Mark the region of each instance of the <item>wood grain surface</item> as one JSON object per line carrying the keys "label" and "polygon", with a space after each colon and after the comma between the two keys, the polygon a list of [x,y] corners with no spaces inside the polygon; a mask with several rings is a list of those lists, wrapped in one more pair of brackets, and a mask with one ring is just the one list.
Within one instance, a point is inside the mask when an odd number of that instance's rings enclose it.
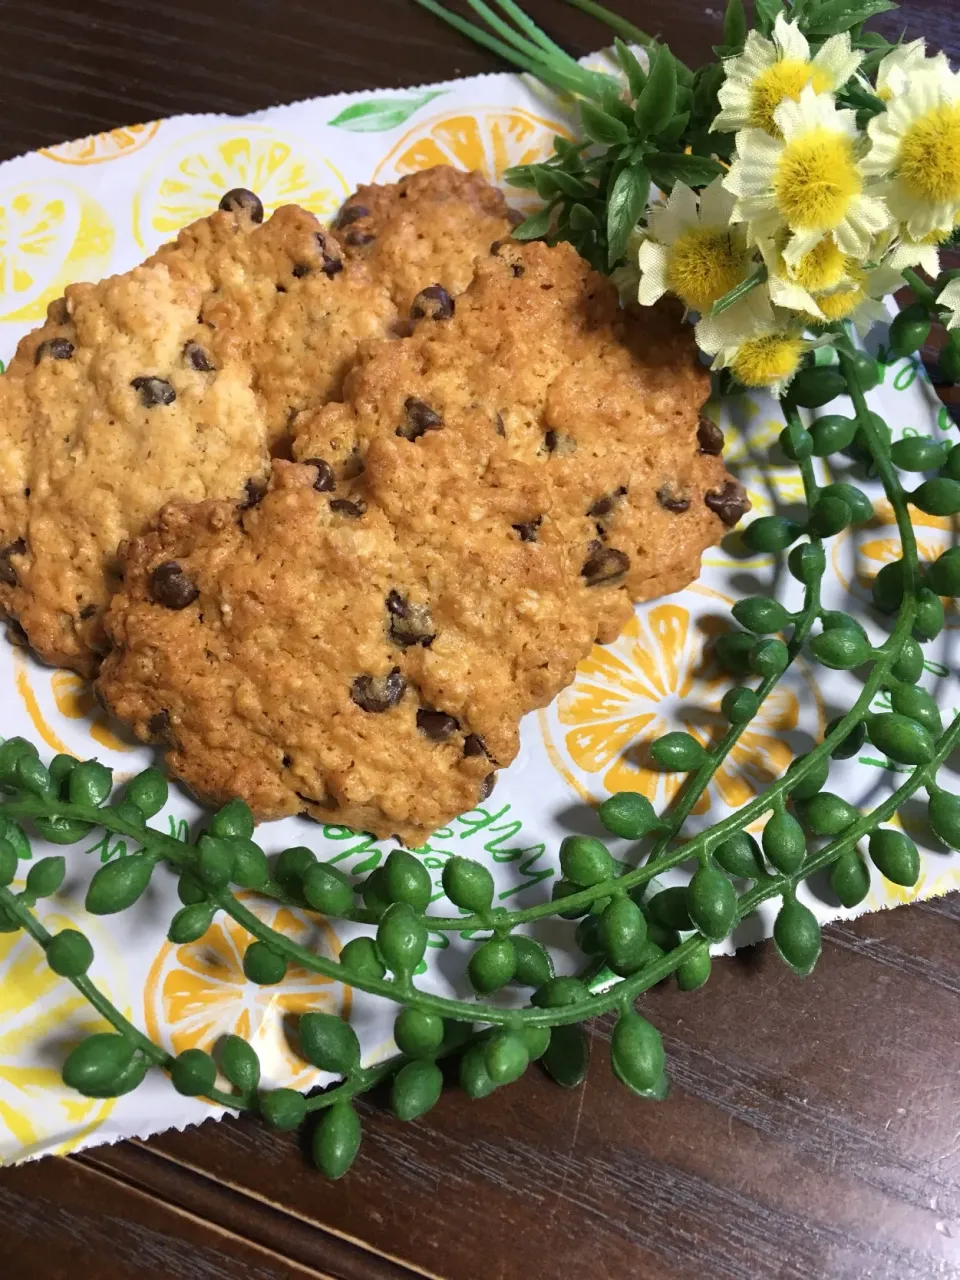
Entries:
{"label": "wood grain surface", "polygon": [[[353,1172],[332,1185],[311,1171],[295,1139],[239,1119],[0,1172],[0,1279],[55,1280],[383,1280],[420,1275],[473,1280],[960,1280],[960,901],[956,896],[828,928],[821,964],[801,983],[763,945],[717,965],[707,988],[687,996],[667,985],[646,1001],[667,1045],[674,1089],[663,1105],[641,1104],[614,1082],[604,1057],[609,1025],[594,1026],[594,1062],[584,1090],[568,1095],[534,1071],[517,1085],[474,1104],[452,1091],[421,1121],[401,1125],[376,1098],[363,1104],[366,1139]],[[0,13],[0,157],[116,125],[185,111],[243,111],[316,94],[425,81],[498,69],[495,61],[406,0],[83,0],[78,4],[1,0]],[[703,60],[718,37],[719,11],[696,0],[621,0],[621,11],[691,61]],[[889,33],[924,34],[956,59],[960,51],[958,0],[913,0],[877,23]],[[604,42],[603,28],[555,0],[531,0],[527,7],[556,38],[578,54]]]}

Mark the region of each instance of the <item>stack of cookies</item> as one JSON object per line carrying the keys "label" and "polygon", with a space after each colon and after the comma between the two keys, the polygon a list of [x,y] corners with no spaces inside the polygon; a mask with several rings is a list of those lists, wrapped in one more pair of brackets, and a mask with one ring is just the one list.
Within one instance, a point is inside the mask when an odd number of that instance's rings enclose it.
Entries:
{"label": "stack of cookies", "polygon": [[594,642],[614,639],[637,602],[680,589],[698,575],[701,554],[747,511],[744,491],[723,469],[721,432],[698,413],[709,389],[688,329],[665,307],[637,314],[620,309],[615,290],[569,247],[511,241],[515,219],[499,192],[477,176],[439,167],[385,187],[360,187],[328,231],[306,210],[285,206],[266,221],[256,195],[238,190],[136,270],[98,284],[69,286],[41,329],[23,340],[0,387],[0,605],[41,658],[95,678],[99,699],[143,739],[164,744],[171,771],[211,804],[239,795],[261,819],[300,813],[415,844],[484,797],[517,752],[519,720],[565,687]]}

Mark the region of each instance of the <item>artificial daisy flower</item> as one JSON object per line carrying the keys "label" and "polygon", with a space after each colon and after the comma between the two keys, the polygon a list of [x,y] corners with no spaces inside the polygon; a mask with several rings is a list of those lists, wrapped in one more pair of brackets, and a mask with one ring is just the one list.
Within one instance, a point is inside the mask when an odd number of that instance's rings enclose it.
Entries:
{"label": "artificial daisy flower", "polygon": [[785,231],[773,240],[767,239],[761,241],[760,248],[767,271],[767,285],[772,303],[776,306],[802,312],[820,320],[825,318],[816,301],[816,295],[845,286],[850,282],[854,261],[838,247],[833,239],[826,237],[813,249],[792,265],[786,262],[783,254],[790,237]]}
{"label": "artificial daisy flower", "polygon": [[744,386],[770,389],[775,395],[782,395],[797,372],[805,354],[817,343],[804,337],[801,322],[791,315],[772,309],[763,289],[757,288],[721,315],[700,322],[697,327],[697,341],[701,349],[714,356],[712,369],[729,368]]}
{"label": "artificial daisy flower", "polygon": [[861,338],[865,338],[875,324],[889,321],[889,312],[881,299],[893,293],[904,284],[901,274],[886,265],[882,265],[868,272],[856,265],[852,270],[850,280],[839,288],[817,296],[816,303],[825,320],[829,322],[848,321],[853,324]]}
{"label": "artificial daisy flower", "polygon": [[784,228],[793,233],[784,251],[785,261],[794,266],[829,235],[843,253],[859,258],[865,255],[874,239],[889,227],[890,216],[882,200],[864,192],[863,177],[858,166],[855,112],[838,109],[830,94],[818,94],[808,85],[796,101],[783,101],[774,113],[783,137],[776,139],[755,128],[738,134],[736,160],[722,183],[737,198],[732,221],[749,223],[748,240],[769,238]]}
{"label": "artificial daisy flower", "polygon": [[743,230],[729,225],[735,200],[723,187],[721,178],[716,178],[698,197],[689,187],[677,182],[667,202],[654,206],[649,215],[646,237],[640,247],[637,260],[641,275],[638,298],[641,305],[652,305],[668,291],[680,298],[687,308],[703,313],[747,276],[753,265]]}
{"label": "artificial daisy flower", "polygon": [[711,126],[712,131],[734,132],[746,128],[758,128],[773,136],[780,136],[775,116],[776,108],[785,100],[797,100],[805,87],[810,86],[818,93],[837,90],[848,81],[860,65],[863,55],[852,50],[849,33],[831,36],[811,61],[808,41],[797,27],[780,14],[776,19],[772,41],[753,31],[749,31],[743,54],[724,61],[725,80],[717,95],[722,109]]}
{"label": "artificial daisy flower", "polygon": [[886,102],[906,91],[916,75],[931,72],[936,75],[950,74],[949,64],[944,52],[939,52],[932,59],[926,56],[924,39],[919,39],[895,48],[879,63],[874,91],[877,97]]}
{"label": "artificial daisy flower", "polygon": [[938,230],[918,242],[912,239],[902,227],[879,239],[871,256],[882,258],[884,264],[901,273],[909,267],[920,267],[931,276],[936,276],[940,270],[939,246],[951,235],[951,231]]}
{"label": "artificial daisy flower", "polygon": [[903,225],[910,239],[919,242],[945,228],[952,228],[960,214],[960,80],[946,68],[913,75],[904,90],[890,101],[886,111],[872,118],[867,129],[871,147],[861,166],[863,174],[882,179],[881,190],[894,217]]}
{"label": "artificial daisy flower", "polygon": [[960,328],[960,278],[950,281],[939,294],[937,301],[939,305],[949,308],[951,312],[950,316],[945,322],[946,329]]}

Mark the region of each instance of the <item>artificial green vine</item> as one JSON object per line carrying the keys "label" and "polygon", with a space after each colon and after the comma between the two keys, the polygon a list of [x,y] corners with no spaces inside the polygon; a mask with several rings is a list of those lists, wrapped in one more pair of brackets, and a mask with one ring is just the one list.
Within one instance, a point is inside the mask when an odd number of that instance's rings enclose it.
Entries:
{"label": "artificial green vine", "polygon": [[[255,842],[251,812],[238,800],[218,811],[194,842],[183,842],[148,825],[168,801],[167,779],[155,768],[137,775],[116,798],[109,769],[60,754],[45,766],[31,742],[14,737],[0,752],[0,931],[24,931],[113,1029],[80,1042],[63,1065],[64,1082],[90,1097],[115,1097],[137,1089],[150,1069],[164,1070],[180,1093],[259,1114],[280,1130],[314,1118],[314,1162],[331,1178],[347,1172],[361,1144],[356,1097],[389,1081],[392,1110],[408,1121],[435,1105],[444,1083],[438,1061],[456,1055],[463,1092],[477,1099],[519,1078],[534,1059],[562,1086],[582,1083],[590,1056],[582,1022],[611,1011],[617,1015],[609,1054],[616,1077],[641,1098],[667,1094],[666,1060],[659,1033],[634,1007],[640,995],[673,974],[683,991],[700,988],[710,976],[710,949],[767,900],[781,901],[773,931],[778,954],[796,974],[809,974],[821,952],[820,924],[796,896],[799,884],[824,869],[842,905],[855,907],[869,892],[870,874],[860,843],[882,877],[911,886],[921,874],[919,852],[904,832],[884,826],[907,798],[926,788],[931,828],[947,846],[960,849],[960,800],[938,786],[937,771],[960,741],[960,716],[944,730],[936,701],[920,687],[922,650],[944,627],[942,596],[960,596],[960,548],[921,564],[908,507],[941,516],[960,513],[960,449],[925,437],[891,442],[889,429],[865,402],[877,371],[838,324],[829,329],[837,364],[805,363],[782,397],[781,451],[799,468],[807,511],[804,522],[765,516],[748,525],[742,540],[752,552],[779,553],[805,591],[795,613],[768,595],[741,599],[732,609],[736,627],[715,640],[714,659],[735,678],[720,706],[729,726],[710,747],[685,733],[669,733],[650,745],[655,766],[688,776],[672,809],[659,815],[641,794],[617,793],[598,809],[605,830],[634,844],[619,865],[600,839],[571,835],[559,846],[560,874],[550,899],[514,912],[494,907],[494,879],[482,863],[452,856],[442,869],[443,892],[460,914],[431,914],[431,876],[415,853],[398,848],[358,883],[305,847],[289,848],[271,862]],[[58,892],[67,868],[62,855],[33,861],[20,888],[21,862],[32,857],[27,827],[54,844],[76,844],[97,827],[136,843],[136,852],[100,866],[87,888],[86,909],[97,916],[123,911],[141,898],[160,863],[177,875],[181,906],[167,933],[176,944],[198,941],[222,913],[252,937],[242,963],[250,982],[278,984],[292,964],[395,1003],[397,1058],[365,1069],[354,1029],[336,1016],[310,1011],[299,1020],[299,1050],[304,1059],[341,1082],[308,1098],[291,1089],[263,1089],[254,1048],[234,1035],[217,1045],[170,1055],[133,1025],[90,980],[93,947],[77,929],[51,935],[34,912],[38,900]],[[469,0],[493,36],[426,0],[418,1],[544,80],[601,104],[583,120],[601,155],[566,143],[551,163],[513,174],[548,202],[522,233],[571,239],[605,271],[617,265],[639,214],[634,184],[707,183],[729,155],[705,138],[717,91],[716,66],[692,74],[660,50],[649,76],[618,46],[647,142],[626,166],[613,81],[575,64],[509,0],[496,0],[512,27],[480,0]],[[750,802],[686,841],[685,821],[740,737],[800,654],[828,668],[863,672],[861,693],[812,749]],[[902,558],[880,570],[873,604],[892,621],[886,640],[875,647],[857,619],[822,606],[826,540],[875,516],[869,496],[851,482],[820,485],[812,460],[845,452],[877,475],[897,521]],[[369,928],[332,960],[271,927],[237,896],[237,888]],[[912,770],[895,791],[866,814],[827,789],[832,761],[856,754],[866,739],[891,760]],[[416,980],[430,931],[457,932],[473,940],[467,971],[476,1001],[446,998],[421,989]],[[891,326],[890,345],[902,356],[916,352],[948,311],[939,300],[953,274],[930,282],[908,269],[916,300]],[[580,977],[556,976],[549,952],[520,929],[552,915],[572,922],[583,959]],[[591,0],[570,0],[642,44],[651,42]],[[743,47],[740,0],[733,0],[724,27],[724,48]],[[688,884],[649,892],[650,881],[679,866],[691,870]],[[521,1008],[490,1003],[509,983],[532,992]],[[795,6],[814,28],[835,0],[807,0]],[[850,397],[853,414],[804,418],[840,395]],[[903,472],[930,476],[909,492],[902,485]],[[856,27],[859,46],[877,53],[882,47]],[[889,694],[891,711],[870,712],[879,692]],[[763,4],[760,26],[770,31],[773,5]],[[747,829],[765,818],[759,844]],[[941,366],[950,374],[952,343]]]}

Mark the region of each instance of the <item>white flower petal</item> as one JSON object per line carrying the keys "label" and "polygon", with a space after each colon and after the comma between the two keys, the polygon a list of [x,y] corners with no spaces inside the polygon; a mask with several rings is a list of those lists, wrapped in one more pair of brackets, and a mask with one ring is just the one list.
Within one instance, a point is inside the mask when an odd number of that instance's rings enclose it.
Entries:
{"label": "white flower petal", "polygon": [[667,291],[667,271],[669,259],[669,251],[665,246],[648,239],[641,246],[637,257],[637,261],[641,276],[638,293],[638,302],[644,306],[654,305]]}
{"label": "white flower petal", "polygon": [[950,281],[938,296],[938,304],[950,309],[951,315],[947,321],[946,326],[949,330],[960,327],[960,278]]}
{"label": "white flower petal", "polygon": [[696,341],[701,350],[710,355],[715,355],[725,347],[737,346],[748,338],[775,327],[776,322],[766,289],[759,285],[718,316],[705,316],[696,324]]}
{"label": "white flower petal", "polygon": [[814,58],[812,63],[829,78],[832,90],[840,89],[853,76],[863,59],[863,54],[852,49],[849,32],[845,32],[829,38]]}
{"label": "white flower petal", "polygon": [[770,297],[774,305],[803,313],[823,321],[824,317],[814,298],[808,291],[784,276],[771,276],[767,279]]}
{"label": "white flower petal", "polygon": [[789,58],[804,62],[809,61],[810,51],[808,41],[795,23],[789,23],[784,15],[780,12],[775,21],[773,35],[774,41],[783,59]]}
{"label": "white flower petal", "polygon": [[724,175],[719,175],[700,193],[700,221],[703,226],[724,226],[729,225],[736,199],[724,186]]}

